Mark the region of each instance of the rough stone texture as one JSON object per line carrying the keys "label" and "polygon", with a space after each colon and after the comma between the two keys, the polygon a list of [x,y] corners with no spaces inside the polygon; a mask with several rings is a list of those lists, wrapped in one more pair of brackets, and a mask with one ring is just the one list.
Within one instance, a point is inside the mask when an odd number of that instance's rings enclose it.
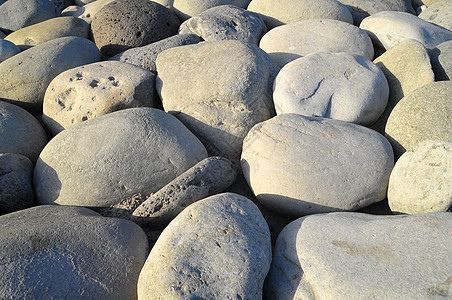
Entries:
{"label": "rough stone texture", "polygon": [[43,106],[43,122],[53,135],[75,124],[119,110],[134,107],[152,106],[155,81],[155,75],[149,71],[126,63],[114,61],[104,61],[75,68],[65,71],[53,79],[46,91]]}
{"label": "rough stone texture", "polygon": [[266,25],[260,15],[238,7],[230,5],[221,5],[209,9],[196,16],[193,17],[182,23],[179,29],[179,34],[187,34],[192,33],[197,35],[206,41],[231,40],[236,40],[257,45],[262,37],[267,31]]}
{"label": "rough stone texture", "polygon": [[0,6],[0,29],[6,33],[10,33],[17,30],[58,16],[59,14],[58,8],[50,1],[46,0],[8,0]]}
{"label": "rough stone texture", "polygon": [[173,0],[173,6],[174,10],[178,17],[183,21],[187,20],[191,17],[199,14],[208,9],[216,6],[225,5],[233,5],[242,8],[247,8],[247,7],[251,0]]}
{"label": "rough stone texture", "polygon": [[0,100],[0,153],[11,153],[20,154],[26,156],[34,163],[37,159],[41,151],[47,143],[47,136],[41,124],[29,113],[25,110],[15,105]]}
{"label": "rough stone texture", "polygon": [[360,23],[360,28],[366,30],[366,31],[376,45],[389,49],[404,40],[411,39],[419,41],[427,48],[431,49],[444,42],[452,39],[452,32],[446,29],[426,21],[414,15],[405,12],[389,11],[383,11],[366,18]]}
{"label": "rough stone texture", "polygon": [[290,113],[295,113],[310,116],[314,115],[351,122],[367,126],[373,124],[385,109],[387,103],[389,90],[387,81],[383,73],[374,63],[362,56],[348,53],[314,53],[291,62],[283,67],[277,76],[275,81],[273,97],[277,114]]}
{"label": "rough stone texture", "polygon": [[393,146],[396,156],[402,155],[406,150],[410,150],[416,145],[424,140],[440,140],[452,142],[452,123],[449,118],[452,114],[452,81],[441,81],[422,86],[405,97],[395,106],[388,119],[385,129],[385,134]]}
{"label": "rough stone texture", "polygon": [[97,207],[107,207],[138,193],[146,195],[157,191],[179,175],[207,156],[205,148],[193,134],[174,117],[160,110],[149,108],[132,108],[112,113],[80,123],[63,131],[52,139],[43,150],[36,165],[34,173],[34,182],[36,197],[40,203]]}
{"label": "rough stone texture", "polygon": [[140,274],[138,285],[138,299],[261,299],[263,283],[271,262],[271,250],[270,233],[267,225],[258,208],[247,198],[231,193],[225,193],[210,197],[189,206],[176,217],[161,234],[150,254]]}
{"label": "rough stone texture", "polygon": [[452,6],[450,0],[439,0],[426,8],[418,17],[429,22],[436,24],[445,28],[452,31]]}
{"label": "rough stone texture", "polygon": [[450,297],[450,285],[452,270],[450,256],[452,213],[437,213],[408,216],[377,216],[355,213],[331,213],[300,218],[287,226],[278,238],[269,275],[266,280],[265,294],[268,299],[432,299],[441,299]]}
{"label": "rough stone texture", "polygon": [[45,92],[51,81],[59,74],[67,70],[78,66],[95,62],[100,61],[100,55],[96,46],[90,41],[86,39],[77,37],[65,37],[49,41],[22,52],[5,61],[0,64],[0,99],[14,103],[34,113],[39,113],[42,109],[42,104]]}
{"label": "rough stone texture", "polygon": [[312,53],[321,52],[344,52],[361,55],[372,61],[374,54],[374,49],[371,40],[364,30],[350,24],[339,21],[323,19],[325,20],[306,20],[286,25],[280,26],[270,31],[264,35],[260,42],[260,46],[278,65],[282,66],[295,59]]}
{"label": "rough stone texture", "polygon": [[383,134],[387,120],[392,110],[399,101],[405,96],[420,87],[434,82],[434,75],[427,50],[421,43],[415,40],[405,40],[394,46],[373,61],[383,72],[388,80],[389,86],[389,95],[388,104],[384,112],[377,122],[371,128]]}
{"label": "rough stone texture", "polygon": [[230,40],[204,43],[169,49],[161,53],[157,58],[157,65],[158,75],[156,81],[156,88],[162,100],[165,111],[173,114],[187,126],[205,145],[210,155],[225,156],[238,165],[243,139],[252,126],[269,118],[274,115],[274,108],[271,94],[274,77],[278,70],[269,57],[255,45]]}
{"label": "rough stone texture", "polygon": [[117,0],[106,5],[95,15],[91,25],[93,39],[102,54],[108,57],[113,56],[130,48],[143,46],[166,38],[176,34],[180,25],[180,21],[172,11],[162,5],[152,1],[146,0]]}
{"label": "rough stone texture", "polygon": [[261,123],[252,128],[243,143],[242,164],[243,174],[257,198],[261,203],[274,211],[293,216],[302,216],[307,214],[359,209],[384,199],[390,174],[394,163],[391,145],[383,136],[372,130],[356,124],[331,119],[308,117],[296,114],[283,114]]}
{"label": "rough stone texture", "polygon": [[435,74],[436,81],[452,80],[452,40],[442,43],[433,49],[429,51],[429,55],[431,60],[432,67]]}
{"label": "rough stone texture", "polygon": [[89,3],[83,6],[70,6],[63,10],[61,14],[63,16],[70,16],[77,17],[84,20],[89,24],[91,24],[93,19],[98,12],[106,5],[116,0],[96,0],[94,1]]}
{"label": "rough stone texture", "polygon": [[19,47],[18,47],[13,43],[7,40],[1,39],[0,42],[0,63],[13,56],[17,54],[21,51]]}
{"label": "rough stone texture", "polygon": [[136,286],[139,274],[148,254],[148,244],[144,232],[132,222],[113,218],[105,218],[86,208],[55,206],[40,206],[5,215],[0,217],[0,225],[2,229],[0,236],[0,292],[3,298],[11,299],[136,299],[137,294]]}
{"label": "rough stone texture", "polygon": [[231,163],[228,159],[221,157],[210,157],[203,160],[176,178],[150,197],[134,210],[132,220],[137,223],[144,224],[150,223],[151,227],[163,228],[184,209],[191,204],[206,197],[222,192],[232,184],[236,178],[236,173]]}
{"label": "rough stone texture", "polygon": [[203,40],[197,36],[193,34],[179,34],[174,36],[173,36],[148,45],[142,47],[138,47],[130,49],[113,56],[110,60],[120,61],[138,66],[145,69],[149,70],[155,73],[157,72],[156,64],[155,63],[158,55],[163,51],[171,48],[185,45],[196,44]]}
{"label": "rough stone texture", "polygon": [[405,152],[399,159],[395,165],[390,177],[388,191],[388,200],[391,210],[398,213],[417,214],[422,213],[448,211],[452,208],[452,165],[452,142],[426,140],[417,145],[414,150]]}
{"label": "rough stone texture", "polygon": [[76,36],[89,39],[90,28],[88,23],[81,19],[73,17],[58,17],[60,18],[55,18],[45,21],[23,28],[8,35],[5,39],[14,43],[22,49],[26,49],[32,46],[35,46],[54,39],[70,36]]}
{"label": "rough stone texture", "polygon": [[340,0],[340,2],[346,6],[350,11],[352,15],[354,20],[354,24],[359,25],[363,19],[369,16],[382,11],[400,11],[415,14],[415,11],[412,6],[411,0],[381,0],[377,1],[371,0]]}
{"label": "rough stone texture", "polygon": [[349,23],[353,23],[353,18],[349,10],[337,0],[305,0],[301,1],[297,0],[281,0],[277,1],[265,0],[253,0],[248,7],[248,10],[258,13],[262,16],[269,30],[282,25],[296,22],[308,19],[331,19]]}
{"label": "rough stone texture", "polygon": [[24,209],[32,206],[35,204],[32,183],[33,164],[26,156],[10,153],[0,153],[0,209],[8,211],[14,211]]}

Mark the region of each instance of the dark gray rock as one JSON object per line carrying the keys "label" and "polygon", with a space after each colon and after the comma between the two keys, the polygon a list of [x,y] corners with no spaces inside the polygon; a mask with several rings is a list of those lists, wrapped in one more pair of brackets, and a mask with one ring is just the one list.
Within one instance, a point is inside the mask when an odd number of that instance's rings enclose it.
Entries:
{"label": "dark gray rock", "polygon": [[435,80],[438,81],[452,80],[452,40],[443,43],[439,45],[433,49],[429,51],[429,55],[431,60],[432,68],[435,74]]}
{"label": "dark gray rock", "polygon": [[203,160],[176,178],[145,201],[133,212],[132,221],[142,224],[151,223],[152,227],[164,227],[185,208],[189,205],[204,198],[223,191],[233,183],[236,177],[236,173],[231,163],[228,159],[221,157],[210,157]]}
{"label": "dark gray rock", "polygon": [[0,209],[8,211],[14,211],[24,209],[33,206],[34,202],[34,195],[32,187],[32,182],[33,164],[28,158],[22,155],[10,153],[0,153]]}
{"label": "dark gray rock", "polygon": [[101,53],[105,56],[110,57],[130,48],[143,46],[166,38],[176,34],[180,25],[180,21],[172,11],[164,6],[155,2],[146,0],[133,0],[129,1],[123,0],[118,0],[105,5],[95,16],[91,25],[93,38]]}
{"label": "dark gray rock", "polygon": [[0,217],[0,288],[1,297],[7,299],[136,299],[137,295],[136,287],[139,274],[148,254],[148,244],[145,233],[134,222],[112,218],[105,218],[86,208],[55,206],[39,206],[9,214]]}

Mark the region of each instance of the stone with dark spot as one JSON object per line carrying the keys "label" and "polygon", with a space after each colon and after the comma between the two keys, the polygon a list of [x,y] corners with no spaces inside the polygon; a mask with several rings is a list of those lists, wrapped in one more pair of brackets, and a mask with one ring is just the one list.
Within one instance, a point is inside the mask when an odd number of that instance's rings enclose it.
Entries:
{"label": "stone with dark spot", "polygon": [[91,24],[93,39],[100,50],[101,54],[105,56],[110,57],[115,55],[130,48],[143,46],[158,41],[176,34],[180,25],[180,21],[172,11],[166,7],[153,1],[143,0],[118,0],[105,5],[95,16]]}

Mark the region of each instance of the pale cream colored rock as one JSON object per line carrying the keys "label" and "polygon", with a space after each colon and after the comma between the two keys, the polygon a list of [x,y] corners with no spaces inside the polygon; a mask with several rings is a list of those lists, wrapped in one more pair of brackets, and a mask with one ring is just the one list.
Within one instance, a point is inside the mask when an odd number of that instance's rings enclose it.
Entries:
{"label": "pale cream colored rock", "polygon": [[293,23],[303,20],[310,19],[330,19],[342,21],[349,23],[353,23],[353,18],[349,10],[337,0],[306,0],[302,1],[296,0],[281,0],[277,1],[269,0],[252,0],[248,7],[248,10],[258,13],[262,16],[269,30],[275,27],[286,24]]}
{"label": "pale cream colored rock", "polygon": [[70,6],[63,10],[61,14],[63,15],[61,16],[71,16],[80,18],[84,20],[89,24],[91,24],[92,20],[93,20],[95,15],[106,5],[116,0],[97,0],[82,6]]}
{"label": "pale cream colored rock", "polygon": [[452,31],[452,2],[449,0],[439,0],[426,8],[418,17],[432,23],[436,24],[445,28]]}
{"label": "pale cream colored rock", "polygon": [[412,214],[447,211],[451,209],[452,203],[452,142],[426,140],[417,145],[413,150],[405,152],[399,159],[395,165],[390,177],[388,189],[388,202],[390,207],[393,212]]}
{"label": "pale cream colored rock", "polygon": [[297,58],[316,52],[344,52],[361,55],[372,61],[374,54],[374,49],[371,40],[365,31],[351,24],[335,20],[321,19],[323,20],[316,19],[312,20],[306,20],[276,27],[263,36],[260,42],[260,48],[267,52],[270,56],[280,67]]}
{"label": "pale cream colored rock", "polygon": [[402,155],[405,151],[410,150],[415,146],[424,140],[440,140],[452,142],[452,123],[450,117],[452,114],[452,81],[439,81],[423,86],[417,89],[402,99],[395,107],[392,111],[388,119],[385,129],[385,134],[393,146],[396,156]]}
{"label": "pale cream colored rock", "polygon": [[431,49],[444,42],[452,39],[452,32],[446,29],[426,21],[414,15],[405,12],[391,11],[384,11],[375,14],[364,19],[360,24],[360,28],[365,30],[376,44],[386,49],[390,49],[390,48],[404,40],[413,39],[422,43],[426,48]]}
{"label": "pale cream colored rock", "polygon": [[78,18],[72,17],[57,17],[59,18],[54,18],[26,27],[20,29],[8,35],[5,39],[10,41],[17,45],[19,48],[24,49],[58,38],[69,36],[76,36],[89,39],[90,28],[88,23]]}
{"label": "pale cream colored rock", "polygon": [[384,112],[377,122],[371,127],[383,134],[387,120],[392,110],[399,101],[406,95],[420,87],[434,82],[435,78],[430,61],[429,55],[423,44],[415,40],[410,39],[401,42],[388,50],[383,54],[373,61],[382,70],[386,77],[389,85],[389,96],[388,103]]}
{"label": "pale cream colored rock", "polygon": [[253,127],[244,140],[241,164],[244,176],[259,201],[273,211],[292,216],[302,216],[307,214],[359,209],[382,200],[386,197],[386,191],[390,173],[393,166],[393,156],[391,145],[382,135],[368,128],[351,123],[332,119],[308,117],[296,114],[282,114]]}
{"label": "pale cream colored rock", "polygon": [[155,76],[152,72],[130,64],[114,61],[106,61],[86,65],[65,71],[53,79],[46,91],[43,104],[43,122],[53,135],[75,124],[119,110],[134,107],[152,106],[155,81]]}
{"label": "pale cream colored rock", "polygon": [[174,12],[175,12],[181,21],[185,21],[191,17],[199,14],[208,9],[216,6],[225,5],[232,5],[243,8],[246,8],[250,2],[250,0],[174,0],[173,3]]}

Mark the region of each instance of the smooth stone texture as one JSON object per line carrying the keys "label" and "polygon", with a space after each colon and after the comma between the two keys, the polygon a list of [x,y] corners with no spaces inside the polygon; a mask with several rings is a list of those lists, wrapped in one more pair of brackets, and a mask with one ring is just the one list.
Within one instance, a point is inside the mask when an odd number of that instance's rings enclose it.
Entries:
{"label": "smooth stone texture", "polygon": [[112,60],[119,61],[135,65],[153,72],[155,73],[157,72],[156,63],[157,56],[163,51],[175,47],[187,45],[196,44],[203,40],[197,36],[193,34],[179,34],[174,36],[173,36],[148,45],[142,47],[138,47],[127,50],[116,55],[109,59]]}
{"label": "smooth stone texture", "polygon": [[282,25],[309,19],[329,19],[341,21],[349,23],[353,23],[353,18],[349,10],[337,0],[281,0],[277,1],[265,0],[253,0],[248,7],[248,10],[258,13],[262,16],[269,30]]}
{"label": "smooth stone texture", "polygon": [[297,58],[313,53],[320,52],[344,52],[361,55],[372,61],[374,54],[374,49],[371,40],[365,31],[353,25],[344,22],[333,20],[324,19],[322,20],[306,20],[286,25],[280,26],[271,30],[266,34],[262,38],[259,46],[281,67]]}
{"label": "smooth stone texture", "polygon": [[46,0],[8,0],[0,6],[0,29],[6,33],[10,33],[17,30],[58,16],[59,14],[58,8],[50,1]]}
{"label": "smooth stone texture", "polygon": [[389,95],[388,104],[383,114],[375,124],[371,128],[383,134],[387,120],[392,110],[403,97],[420,87],[435,82],[434,75],[427,50],[421,43],[415,40],[405,40],[391,48],[373,61],[382,70],[386,77],[389,84]]}
{"label": "smooth stone texture", "polygon": [[0,64],[0,99],[14,103],[34,113],[39,113],[42,109],[42,104],[45,92],[51,81],[59,74],[69,69],[83,65],[99,61],[100,59],[100,53],[96,46],[90,41],[86,39],[77,37],[65,37],[53,40],[44,43],[22,52],[5,61]]}
{"label": "smooth stone texture", "polygon": [[277,76],[275,81],[273,97],[277,114],[294,113],[309,116],[318,116],[346,121],[368,126],[374,123],[385,109],[387,103],[389,90],[387,81],[383,73],[374,63],[362,56],[346,53],[315,53],[295,60],[284,66]]}
{"label": "smooth stone texture", "polygon": [[180,122],[172,116],[160,110],[149,108],[130,108],[105,115],[78,124],[63,131],[52,139],[43,150],[36,165],[34,173],[34,186],[37,199],[41,204],[53,204],[95,207],[108,207],[138,193],[148,195],[155,192],[198,162],[207,157],[206,150],[197,138]]}
{"label": "smooth stone texture", "polygon": [[67,128],[81,122],[91,119],[119,110],[135,107],[151,107],[153,103],[153,95],[155,84],[155,75],[151,72],[142,68],[121,62],[113,61],[106,61],[86,65],[65,71],[52,80],[45,94],[43,105],[43,121],[50,133],[54,135]]}
{"label": "smooth stone texture", "polygon": [[33,163],[25,156],[19,154],[7,153],[0,153],[0,209],[8,211],[15,211],[27,208],[32,206],[35,204],[32,183]]}
{"label": "smooth stone texture", "polygon": [[439,0],[412,0],[413,5],[418,6],[424,5],[429,6],[438,1]]}
{"label": "smooth stone texture", "polygon": [[98,12],[104,7],[104,6],[116,0],[96,0],[94,1],[89,3],[83,6],[70,6],[63,10],[61,14],[63,16],[70,16],[77,17],[84,20],[89,24],[91,24],[93,19]]}
{"label": "smooth stone texture", "polygon": [[340,0],[340,2],[346,6],[350,11],[353,17],[355,26],[356,24],[358,27],[362,20],[370,15],[383,11],[400,11],[415,14],[415,10],[413,8],[410,0],[381,0],[377,1],[373,0]]}
{"label": "smooth stone texture", "polygon": [[47,136],[41,124],[28,112],[18,106],[2,101],[0,101],[0,153],[11,153],[20,154],[26,156],[34,163],[35,163],[41,151],[47,143]]}
{"label": "smooth stone texture", "polygon": [[452,40],[442,43],[433,49],[429,51],[429,55],[431,60],[432,67],[435,74],[436,81],[452,80]]}
{"label": "smooth stone texture", "polygon": [[301,218],[289,224],[278,237],[270,272],[266,280],[266,295],[268,299],[442,299],[448,298],[452,271],[450,257],[452,213],[438,213],[407,216],[377,216],[355,213],[331,213]]}
{"label": "smooth stone texture", "polygon": [[266,25],[260,15],[238,7],[230,5],[224,5],[211,8],[193,17],[182,23],[179,29],[179,34],[188,34],[192,33],[197,35],[206,41],[232,40],[236,40],[257,45],[262,37],[267,31]]}
{"label": "smooth stone texture", "polygon": [[443,27],[449,30],[452,30],[452,4],[450,0],[439,0],[426,8],[422,13],[417,16],[424,20],[435,24]]}
{"label": "smooth stone texture", "polygon": [[225,5],[233,5],[242,8],[247,8],[251,0],[173,0],[173,6],[174,10],[180,20],[184,21],[188,19],[193,16],[197,15],[208,9],[216,6]]}
{"label": "smooth stone texture", "polygon": [[11,299],[136,299],[137,293],[136,286],[140,270],[146,259],[149,250],[146,236],[140,228],[132,222],[113,218],[105,218],[86,208],[55,206],[40,206],[5,215],[0,217],[2,231],[0,235],[0,292],[3,298]]}
{"label": "smooth stone texture", "polygon": [[158,73],[156,81],[156,87],[162,101],[165,111],[173,114],[187,126],[204,144],[210,155],[224,156],[230,159],[238,166],[243,140],[246,135],[253,125],[268,119],[274,115],[274,108],[271,94],[274,78],[278,70],[266,53],[254,45],[230,40],[203,43],[169,49],[159,54],[156,61]]}
{"label": "smooth stone texture", "polygon": [[392,11],[383,11],[375,14],[364,19],[360,24],[360,28],[366,30],[366,31],[372,39],[375,44],[384,48],[389,49],[404,40],[413,39],[422,43],[426,48],[431,49],[444,42],[452,39],[452,32],[446,29],[426,21],[408,13]]}
{"label": "smooth stone texture", "polygon": [[432,83],[419,88],[403,98],[395,107],[392,111],[388,119],[385,129],[385,134],[391,143],[397,157],[401,155],[406,151],[412,149],[416,145],[424,140],[440,140],[452,142],[452,122],[449,121],[452,114],[452,81],[441,81]]}
{"label": "smooth stone texture", "polygon": [[223,193],[205,199],[192,204],[179,214],[166,228],[162,233],[153,248],[140,274],[138,285],[138,299],[262,299],[262,291],[263,283],[271,262],[271,244],[268,226],[256,205],[243,196],[231,193]]}
{"label": "smooth stone texture", "polygon": [[26,49],[54,39],[71,36],[75,36],[89,39],[90,31],[89,24],[79,18],[71,17],[58,17],[60,18],[55,18],[45,21],[23,28],[8,35],[5,39],[14,43],[22,49]]}
{"label": "smooth stone texture", "polygon": [[241,163],[244,176],[259,201],[269,209],[283,214],[297,217],[309,214],[348,210],[356,210],[382,200],[386,197],[387,184],[394,163],[391,145],[383,136],[372,130],[359,125],[342,121],[317,117],[313,118],[295,114],[283,114],[254,126],[245,138]]}
{"label": "smooth stone texture", "polygon": [[391,211],[399,213],[416,214],[432,212],[438,212],[451,210],[452,206],[452,165],[452,142],[426,140],[417,145],[412,151],[405,152],[399,159],[395,165],[390,177],[388,189],[388,200]]}
{"label": "smooth stone texture", "polygon": [[212,195],[223,192],[227,188],[236,180],[236,173],[231,162],[227,159],[222,157],[208,157],[197,164],[176,178],[150,197],[134,210],[133,215],[131,220],[140,224],[146,224],[150,223],[150,227],[163,228],[186,207],[197,201]]}
{"label": "smooth stone texture", "polygon": [[166,38],[177,34],[180,22],[174,13],[169,9],[157,3],[147,0],[117,0],[106,5],[95,15],[91,25],[93,40],[100,50],[101,54],[109,57],[113,56],[130,48],[143,46]]}
{"label": "smooth stone texture", "polygon": [[1,39],[0,42],[0,63],[13,56],[21,52],[20,48],[18,47],[13,43],[7,40]]}

